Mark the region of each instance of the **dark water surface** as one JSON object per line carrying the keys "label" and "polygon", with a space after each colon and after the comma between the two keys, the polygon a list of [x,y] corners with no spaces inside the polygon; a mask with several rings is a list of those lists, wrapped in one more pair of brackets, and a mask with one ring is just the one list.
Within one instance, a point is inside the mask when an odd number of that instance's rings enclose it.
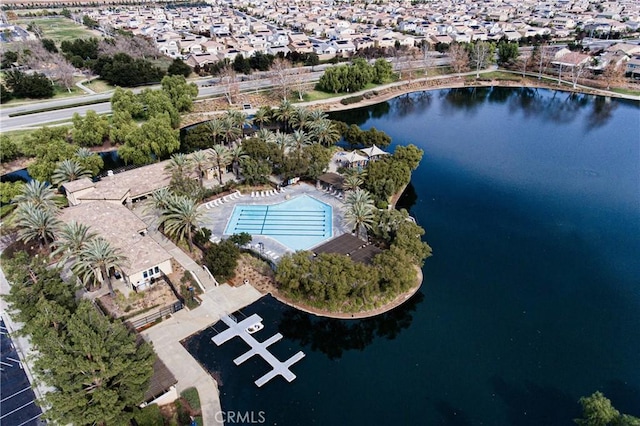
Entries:
{"label": "dark water surface", "polygon": [[293,311],[266,297],[242,311],[247,314],[257,312],[266,319],[264,330],[255,335],[262,341],[279,330],[286,338],[270,347],[282,359],[302,349],[308,356],[291,368],[298,377],[292,384],[277,378],[259,390],[252,382],[268,370],[259,358],[236,367],[231,360],[244,351],[244,343],[233,341],[218,349],[210,340],[213,329],[192,338],[186,346],[211,371],[219,372],[223,410],[264,412],[268,425],[382,425],[411,424],[447,425],[570,425],[579,412],[578,397],[602,390],[620,411],[640,416],[640,109],[637,103],[541,90],[495,88],[446,90],[413,94],[367,108],[336,114],[334,118],[387,131],[396,145],[414,143],[426,152],[403,201],[424,228],[435,255],[424,266],[425,281],[420,292],[410,302],[382,317],[360,321],[323,320]]}

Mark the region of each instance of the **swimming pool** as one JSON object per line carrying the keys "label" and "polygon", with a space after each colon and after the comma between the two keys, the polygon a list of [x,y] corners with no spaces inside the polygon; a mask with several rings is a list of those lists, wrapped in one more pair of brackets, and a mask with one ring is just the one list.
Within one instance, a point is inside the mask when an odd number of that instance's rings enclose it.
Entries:
{"label": "swimming pool", "polygon": [[254,235],[264,235],[274,239],[293,250],[304,250],[312,247],[332,236],[332,207],[306,194],[278,204],[268,205],[236,205],[224,233],[230,235],[244,232]]}

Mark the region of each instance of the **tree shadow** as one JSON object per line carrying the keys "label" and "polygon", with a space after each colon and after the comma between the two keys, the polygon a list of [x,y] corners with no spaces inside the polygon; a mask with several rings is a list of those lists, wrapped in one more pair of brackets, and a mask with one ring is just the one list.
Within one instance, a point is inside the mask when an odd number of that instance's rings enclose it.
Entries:
{"label": "tree shadow", "polygon": [[621,380],[608,380],[601,390],[606,397],[611,400],[613,406],[622,413],[640,417],[640,389]]}
{"label": "tree shadow", "polygon": [[402,330],[407,328],[411,325],[413,318],[412,314],[425,297],[420,291],[403,304],[389,312],[365,320],[342,320],[329,318],[317,317],[292,308],[286,310],[283,314],[278,329],[285,337],[296,341],[304,346],[309,346],[312,350],[322,352],[331,359],[339,359],[346,350],[364,350],[377,337],[385,337],[391,340],[396,338]]}
{"label": "tree shadow", "polygon": [[523,386],[509,383],[499,376],[494,376],[490,381],[494,391],[500,397],[507,406],[507,417],[509,424],[524,426],[569,426],[574,424],[573,420],[581,415],[577,399],[552,386],[540,385],[526,381]]}

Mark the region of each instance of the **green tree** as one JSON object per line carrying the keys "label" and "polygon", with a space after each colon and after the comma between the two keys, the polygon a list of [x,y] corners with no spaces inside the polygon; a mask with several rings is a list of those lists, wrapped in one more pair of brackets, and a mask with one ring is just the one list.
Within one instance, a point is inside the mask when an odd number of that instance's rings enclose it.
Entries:
{"label": "green tree", "polygon": [[620,417],[620,412],[613,407],[610,400],[604,396],[601,392],[597,391],[588,397],[581,397],[579,401],[583,411],[582,418],[573,420],[575,423],[582,426],[605,426],[614,425]]}
{"label": "green tree", "polygon": [[171,176],[176,176],[185,177],[190,175],[193,170],[193,164],[190,157],[188,155],[181,153],[174,153],[170,158],[168,162],[164,168]]}
{"label": "green tree", "polygon": [[240,173],[239,175],[242,160],[248,156],[244,151],[242,145],[235,145],[230,148],[230,152],[231,160],[232,167],[237,179],[239,179]]}
{"label": "green tree", "polygon": [[20,204],[26,204],[30,203],[36,207],[48,210],[56,211],[57,209],[55,202],[56,191],[46,182],[34,179],[23,185],[20,194],[14,198],[14,202]]}
{"label": "green tree", "polygon": [[119,322],[112,323],[108,318],[102,315],[87,301],[83,301],[69,318],[65,328],[55,337],[44,340],[37,345],[41,354],[35,363],[35,368],[43,382],[57,390],[46,394],[45,400],[49,407],[45,414],[46,418],[58,424],[97,425],[128,424],[133,415],[133,409],[141,403],[153,371],[155,356],[149,344],[129,333],[125,326]]}
{"label": "green tree", "polygon": [[383,58],[380,58],[375,61],[374,66],[374,75],[373,82],[377,84],[383,84],[391,78],[393,72],[393,68],[390,62]]}
{"label": "green tree", "polygon": [[28,74],[16,69],[5,72],[4,82],[12,92],[14,97],[23,98],[51,98],[54,94],[54,88],[52,83],[45,75],[40,73]]}
{"label": "green tree", "polygon": [[135,131],[138,127],[131,115],[128,111],[115,111],[111,118],[111,124],[109,132],[109,138],[112,144],[121,144],[125,143],[128,136]]}
{"label": "green tree", "polygon": [[414,144],[410,144],[406,146],[398,146],[394,152],[393,157],[393,161],[399,161],[405,164],[411,170],[415,170],[418,166],[422,158],[424,151],[418,148]]}
{"label": "green tree", "polygon": [[49,254],[50,250],[50,243],[53,239],[54,233],[60,222],[57,218],[54,210],[49,209],[30,203],[21,203],[16,211],[16,217],[15,226],[18,231],[18,238],[24,242],[37,241],[41,249],[45,249]]}
{"label": "green tree", "polygon": [[44,49],[51,53],[58,53],[58,49],[55,43],[52,39],[44,38],[40,40]]}
{"label": "green tree", "polygon": [[291,102],[287,100],[283,100],[279,105],[273,115],[276,120],[281,124],[283,129],[286,131],[290,130],[290,122],[293,117],[295,113],[295,109],[291,103]]}
{"label": "green tree", "polygon": [[166,233],[179,241],[186,240],[188,244],[191,253],[193,250],[193,235],[197,230],[202,220],[203,215],[202,211],[198,210],[198,206],[196,200],[186,197],[175,197],[169,204],[168,208],[162,214],[161,219]]}
{"label": "green tree", "polygon": [[357,237],[366,239],[366,231],[371,228],[375,218],[375,207],[373,199],[371,195],[367,190],[357,189],[356,190],[348,192],[345,198],[345,205],[346,209],[344,215],[345,221],[352,226]]}
{"label": "green tree", "polygon": [[118,112],[127,112],[131,118],[142,118],[144,115],[144,105],[141,99],[135,94],[131,90],[127,90],[117,87],[112,96],[110,101],[111,103],[111,108],[114,114]]}
{"label": "green tree", "polygon": [[270,106],[263,105],[258,108],[254,116],[253,121],[255,123],[259,126],[259,129],[262,129],[265,125],[269,124],[272,118],[273,112]]}
{"label": "green tree", "polygon": [[191,110],[194,101],[198,94],[198,86],[194,83],[188,83],[183,75],[170,75],[163,78],[161,83],[162,91],[166,93],[174,107],[180,112],[186,112]]}
{"label": "green tree", "polygon": [[240,253],[239,248],[231,241],[227,239],[216,244],[212,244],[208,249],[204,255],[203,260],[209,270],[217,279],[219,281],[223,282],[234,276],[235,271]]}
{"label": "green tree", "polygon": [[22,193],[25,185],[25,183],[21,181],[14,182],[0,182],[0,205],[7,205],[11,203],[17,197]]}
{"label": "green tree", "polygon": [[337,127],[332,120],[326,119],[321,119],[311,123],[310,128],[311,139],[326,147],[332,146],[334,144],[340,139],[341,135]]}
{"label": "green tree", "polygon": [[59,186],[62,184],[83,178],[91,176],[91,172],[85,169],[78,161],[69,159],[59,162],[51,177],[51,182],[55,185]]}
{"label": "green tree", "polygon": [[192,71],[191,67],[179,58],[175,58],[171,64],[168,68],[167,73],[170,76],[182,76],[188,78]]}
{"label": "green tree", "polygon": [[268,181],[267,177],[271,174],[272,169],[268,162],[263,159],[255,159],[251,157],[247,157],[241,161],[243,176],[247,185],[254,185],[263,184]]}
{"label": "green tree", "polygon": [[90,231],[89,227],[84,224],[73,221],[71,222],[62,224],[55,232],[55,239],[54,244],[56,248],[51,255],[52,259],[60,255],[59,265],[63,265],[69,261],[76,259],[85,248],[88,242],[98,235],[94,232]]}
{"label": "green tree", "polygon": [[213,138],[208,123],[200,123],[188,129],[184,129],[184,135],[181,144],[181,149],[185,152],[191,152],[205,149],[213,145]]}
{"label": "green tree", "polygon": [[178,128],[180,124],[180,115],[177,109],[174,105],[168,93],[163,90],[144,89],[138,96],[144,107],[144,111],[143,118],[150,119],[159,115],[168,115],[172,128]]}
{"label": "green tree", "polygon": [[109,135],[109,121],[105,116],[101,116],[92,110],[88,110],[84,117],[80,116],[78,113],[74,113],[72,120],[73,124],[72,135],[73,142],[80,146],[100,146]]}
{"label": "green tree", "polygon": [[74,155],[73,160],[77,161],[83,168],[90,172],[91,176],[96,176],[104,166],[104,161],[100,155],[92,151],[87,148],[79,148]]}
{"label": "green tree", "polygon": [[165,113],[154,116],[137,128],[126,137],[125,145],[118,150],[120,157],[127,163],[132,163],[138,165],[146,164],[152,161],[152,154],[156,159],[160,159],[179,149],[180,144],[179,139],[179,132],[172,128],[169,115]]}
{"label": "green tree", "polygon": [[518,43],[507,42],[501,41],[503,42],[498,43],[497,49],[498,57],[497,61],[499,65],[511,65],[515,63],[518,58],[519,52],[519,47]]}
{"label": "green tree", "polygon": [[221,185],[223,184],[222,177],[223,173],[228,165],[232,163],[232,157],[230,149],[223,145],[218,144],[211,147],[211,161],[215,166],[217,170],[218,174],[219,184]]}
{"label": "green tree", "polygon": [[9,162],[19,157],[20,151],[17,144],[9,136],[5,135],[0,135],[0,163],[4,163]]}
{"label": "green tree", "polygon": [[58,139],[52,141],[45,145],[37,145],[35,148],[36,156],[36,160],[27,167],[29,174],[35,179],[42,181],[50,181],[53,174],[59,162],[73,158],[78,149],[78,147],[63,140]]}
{"label": "green tree", "polygon": [[111,296],[115,295],[112,285],[110,269],[121,270],[126,259],[119,250],[114,247],[107,241],[101,237],[97,237],[89,240],[78,254],[75,263],[72,268],[73,272],[77,275],[88,289],[98,288],[107,283]]}

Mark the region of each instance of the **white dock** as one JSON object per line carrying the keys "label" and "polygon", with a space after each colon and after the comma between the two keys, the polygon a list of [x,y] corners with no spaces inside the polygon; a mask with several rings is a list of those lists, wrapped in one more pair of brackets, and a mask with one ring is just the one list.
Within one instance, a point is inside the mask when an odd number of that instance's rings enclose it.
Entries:
{"label": "white dock", "polygon": [[238,366],[255,355],[259,355],[272,366],[273,369],[255,381],[255,384],[260,387],[279,374],[289,382],[293,381],[296,377],[289,367],[304,357],[304,353],[300,351],[284,362],[279,361],[275,356],[268,351],[267,347],[284,338],[279,332],[263,342],[259,342],[250,334],[245,330],[250,326],[263,320],[258,314],[254,314],[249,317],[239,322],[235,322],[232,318],[226,315],[221,318],[223,322],[230,327],[212,338],[213,342],[218,346],[237,336],[241,337],[251,348],[251,349],[233,361]]}

